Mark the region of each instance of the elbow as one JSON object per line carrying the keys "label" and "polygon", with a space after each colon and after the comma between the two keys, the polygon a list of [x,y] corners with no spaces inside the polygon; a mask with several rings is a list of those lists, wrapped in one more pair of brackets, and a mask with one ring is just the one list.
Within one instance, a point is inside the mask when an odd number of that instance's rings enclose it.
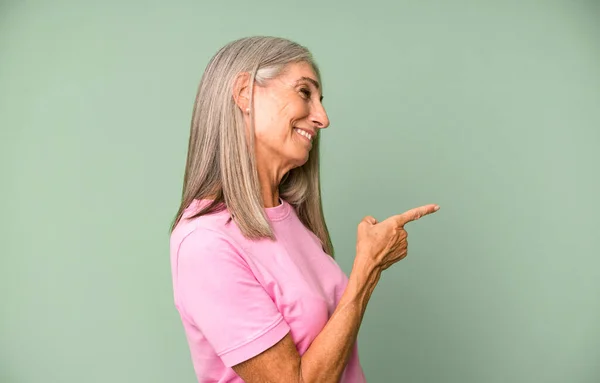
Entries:
{"label": "elbow", "polygon": [[304,379],[303,368],[302,359],[301,357],[298,363],[296,383],[309,383]]}
{"label": "elbow", "polygon": [[330,374],[328,371],[320,371],[318,367],[316,372],[315,369],[311,369],[308,365],[302,363],[302,361],[300,360],[297,371],[295,382],[298,383],[339,383],[340,378]]}

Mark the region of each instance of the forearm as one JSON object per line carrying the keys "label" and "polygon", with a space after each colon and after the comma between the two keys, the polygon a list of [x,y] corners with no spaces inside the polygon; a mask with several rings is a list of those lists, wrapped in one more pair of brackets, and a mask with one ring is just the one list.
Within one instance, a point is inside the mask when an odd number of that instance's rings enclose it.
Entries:
{"label": "forearm", "polygon": [[300,365],[302,383],[325,382],[338,383],[356,340],[368,302],[379,279],[381,271],[375,268],[360,264],[355,264],[349,278],[347,286],[333,314],[323,329],[302,357]]}

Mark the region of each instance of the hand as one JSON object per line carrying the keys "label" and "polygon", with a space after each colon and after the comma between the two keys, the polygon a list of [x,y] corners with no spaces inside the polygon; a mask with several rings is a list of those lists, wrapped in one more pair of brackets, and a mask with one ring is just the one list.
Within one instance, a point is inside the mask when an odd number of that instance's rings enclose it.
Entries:
{"label": "hand", "polygon": [[431,204],[409,210],[404,213],[390,217],[383,221],[378,223],[376,219],[370,216],[365,217],[358,225],[357,242],[357,255],[354,263],[359,262],[370,269],[373,268],[379,271],[383,271],[407,256],[407,233],[404,228],[407,223],[418,219],[426,215],[431,214],[439,210],[439,205]]}

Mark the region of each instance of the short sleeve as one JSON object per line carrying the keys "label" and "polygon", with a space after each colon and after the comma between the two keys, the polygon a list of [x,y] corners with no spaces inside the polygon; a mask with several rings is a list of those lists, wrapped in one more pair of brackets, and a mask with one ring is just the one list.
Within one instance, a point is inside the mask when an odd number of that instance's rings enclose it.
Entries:
{"label": "short sleeve", "polygon": [[289,332],[289,327],[269,295],[255,277],[238,248],[223,234],[207,229],[196,229],[183,240],[179,249],[177,265],[177,289],[179,304],[187,317],[203,334],[226,366],[230,367],[256,356],[277,343]]}

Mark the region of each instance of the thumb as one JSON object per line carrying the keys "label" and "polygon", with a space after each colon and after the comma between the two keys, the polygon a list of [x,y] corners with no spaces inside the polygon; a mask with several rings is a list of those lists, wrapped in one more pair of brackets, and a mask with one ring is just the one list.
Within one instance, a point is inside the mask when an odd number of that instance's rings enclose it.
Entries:
{"label": "thumb", "polygon": [[374,217],[370,216],[365,216],[362,221],[365,222],[370,223],[368,224],[374,225],[378,223],[376,219]]}

